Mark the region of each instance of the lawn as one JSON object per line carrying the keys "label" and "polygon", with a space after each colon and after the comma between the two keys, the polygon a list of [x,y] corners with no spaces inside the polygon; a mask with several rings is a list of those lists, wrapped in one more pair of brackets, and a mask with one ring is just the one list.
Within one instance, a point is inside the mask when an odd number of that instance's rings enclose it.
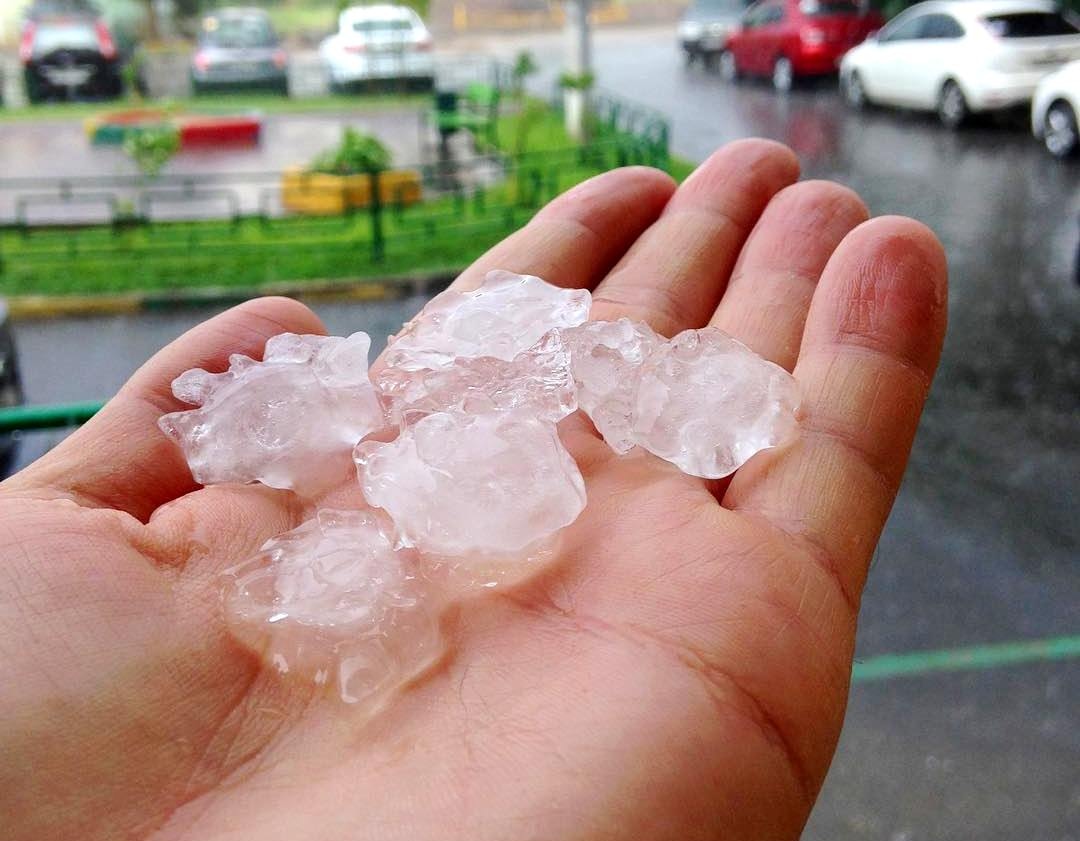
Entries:
{"label": "lawn", "polygon": [[[163,292],[210,287],[248,289],[274,282],[377,279],[406,274],[460,269],[526,222],[543,203],[580,181],[625,162],[637,162],[641,149],[626,147],[625,139],[602,139],[583,147],[571,146],[557,114],[549,110],[530,117],[525,153],[509,156],[506,178],[492,187],[467,194],[432,194],[426,202],[406,208],[386,207],[374,219],[370,210],[358,210],[352,216],[324,218],[296,216],[273,219],[246,217],[233,221],[126,223],[122,225],[63,228],[0,229],[0,294],[7,296]],[[520,113],[501,117],[498,134],[503,147],[520,135]],[[693,168],[689,162],[671,158],[667,168],[679,179]],[[375,237],[376,220],[383,236]]]}

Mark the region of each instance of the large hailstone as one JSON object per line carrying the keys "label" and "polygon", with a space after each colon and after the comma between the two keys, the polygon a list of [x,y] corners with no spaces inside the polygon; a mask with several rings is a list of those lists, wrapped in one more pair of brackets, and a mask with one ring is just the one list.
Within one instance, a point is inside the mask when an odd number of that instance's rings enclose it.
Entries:
{"label": "large hailstone", "polygon": [[480,287],[467,293],[448,290],[435,298],[392,339],[374,381],[395,420],[406,424],[435,411],[460,411],[468,413],[522,409],[553,422],[573,412],[577,407],[567,351],[555,330],[577,326],[587,319],[592,298],[587,290],[562,289],[534,277],[498,271],[489,273]]}
{"label": "large hailstone", "polygon": [[706,478],[722,478],[732,473],[757,453],[778,445],[794,433],[800,392],[794,379],[786,370],[768,361],[717,328],[684,331],[652,351],[644,360],[638,374],[632,417],[632,437],[640,446],[678,466],[685,473]]}
{"label": "large hailstone", "polygon": [[399,424],[407,425],[428,414],[451,411],[473,414],[521,409],[553,423],[572,413],[577,407],[575,384],[571,373],[568,350],[557,331],[552,331],[509,361],[487,356],[457,358],[452,366],[406,372],[393,368],[383,368],[375,377],[383,401],[390,407],[391,418]]}
{"label": "large hailstone", "polygon": [[364,442],[357,446],[355,455],[361,487],[367,502],[385,510],[397,526],[401,546],[416,547],[423,554],[456,558],[464,565],[495,557],[525,560],[541,541],[574,521],[586,504],[585,486],[578,467],[560,441],[555,426],[521,412],[477,414],[443,413],[429,415],[405,430],[392,443]]}
{"label": "large hailstone", "polygon": [[268,340],[262,363],[241,355],[232,355],[228,371],[216,374],[198,368],[187,371],[172,383],[176,398],[201,408],[168,414],[159,419],[160,428],[181,447],[195,479],[202,484],[259,481],[273,488],[289,488],[312,493],[341,478],[348,465],[349,453],[358,440],[385,425],[384,413],[366,373],[370,338],[360,331],[347,338],[282,334]]}
{"label": "large hailstone", "polygon": [[488,272],[480,288],[464,292],[448,290],[433,298],[390,342],[384,357],[385,366],[408,372],[440,368],[454,364],[457,359],[486,356],[509,361],[533,346],[551,329],[573,327],[587,320],[592,297],[587,290],[563,289],[533,276],[518,275],[504,271]]}
{"label": "large hailstone", "polygon": [[686,474],[707,478],[728,476],[759,451],[779,445],[795,431],[799,396],[793,376],[716,328],[684,331],[668,341],[644,324],[622,319],[614,322],[591,322],[563,332],[572,357],[572,368],[579,403],[611,448],[622,455],[637,445],[677,465]]}
{"label": "large hailstone", "polygon": [[620,455],[629,452],[636,443],[632,428],[632,417],[641,367],[648,356],[666,340],[645,324],[624,318],[617,321],[592,321],[561,332],[571,355],[571,367],[579,406],[590,418],[607,443]]}
{"label": "large hailstone", "polygon": [[226,618],[235,635],[256,649],[265,651],[267,658],[279,671],[301,673],[321,683],[334,683],[344,701],[373,703],[428,666],[443,650],[436,619],[441,606],[418,569],[415,553],[394,548],[391,525],[373,511],[320,510],[315,518],[267,542],[255,556],[225,572],[229,582],[225,595]]}

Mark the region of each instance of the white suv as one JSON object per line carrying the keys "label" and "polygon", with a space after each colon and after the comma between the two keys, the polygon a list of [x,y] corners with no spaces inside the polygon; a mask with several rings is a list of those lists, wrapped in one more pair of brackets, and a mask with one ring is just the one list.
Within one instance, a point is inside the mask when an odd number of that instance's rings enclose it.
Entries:
{"label": "white suv", "polygon": [[339,16],[339,30],[320,43],[319,52],[332,88],[338,90],[356,82],[400,79],[412,81],[425,88],[432,87],[435,73],[432,37],[421,19],[411,8],[395,5],[379,4],[346,8]]}
{"label": "white suv", "polygon": [[935,111],[949,128],[959,127],[970,113],[1008,108],[1029,103],[1041,78],[1072,60],[1080,59],[1080,22],[1047,0],[932,0],[917,5],[900,14],[875,36],[848,52],[841,62],[841,85],[847,101],[856,108],[868,102]]}

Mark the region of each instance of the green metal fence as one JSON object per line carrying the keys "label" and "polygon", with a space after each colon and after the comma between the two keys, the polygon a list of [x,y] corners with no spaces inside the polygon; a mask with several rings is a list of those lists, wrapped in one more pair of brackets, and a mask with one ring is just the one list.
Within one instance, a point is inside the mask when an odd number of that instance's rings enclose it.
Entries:
{"label": "green metal fence", "polygon": [[26,431],[69,428],[83,424],[99,411],[103,405],[103,401],[87,401],[76,403],[22,406],[0,408],[0,433],[9,433],[15,431]]}
{"label": "green metal fence", "polygon": [[[397,274],[419,269],[446,268],[461,259],[462,243],[474,244],[477,254],[521,225],[546,201],[591,174],[632,163],[668,167],[666,126],[635,135],[611,129],[584,146],[510,156],[497,154],[479,155],[467,161],[419,166],[425,201],[411,205],[398,196],[332,217],[284,216],[275,205],[282,177],[277,173],[161,178],[134,210],[123,195],[138,189],[136,178],[7,179],[0,182],[0,191],[15,195],[15,217],[0,225],[0,294],[63,294],[70,291],[116,292],[149,288],[167,291],[193,285],[256,285],[268,282]],[[101,220],[95,224],[86,220],[46,225],[33,223],[34,205],[50,203],[79,213],[95,204]],[[172,207],[210,208],[213,219],[161,219],[152,212],[154,202]],[[371,195],[379,196],[378,175],[372,175]]]}

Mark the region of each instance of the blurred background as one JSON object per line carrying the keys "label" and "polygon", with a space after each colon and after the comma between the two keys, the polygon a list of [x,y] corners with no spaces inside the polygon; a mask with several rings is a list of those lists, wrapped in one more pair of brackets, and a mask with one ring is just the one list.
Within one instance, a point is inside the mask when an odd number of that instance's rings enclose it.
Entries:
{"label": "blurred background", "polygon": [[463,266],[528,219],[551,197],[593,174],[632,162],[658,166],[683,179],[713,148],[739,137],[765,135],[796,150],[808,177],[832,178],[859,190],[874,212],[908,214],[932,226],[947,247],[951,273],[949,337],[907,478],[876,557],[863,604],[848,718],[837,757],[804,837],[824,841],[950,839],[1080,841],[1080,304],[1080,26],[1075,9],[1042,0],[871,0],[694,0],[425,0],[399,5],[306,0],[267,0],[235,6],[204,0],[3,0],[0,7],[0,406],[0,458],[5,474],[37,457],[95,411],[149,355],[189,327],[235,302],[268,291],[298,296],[317,309],[333,334],[367,330],[377,346]]}

